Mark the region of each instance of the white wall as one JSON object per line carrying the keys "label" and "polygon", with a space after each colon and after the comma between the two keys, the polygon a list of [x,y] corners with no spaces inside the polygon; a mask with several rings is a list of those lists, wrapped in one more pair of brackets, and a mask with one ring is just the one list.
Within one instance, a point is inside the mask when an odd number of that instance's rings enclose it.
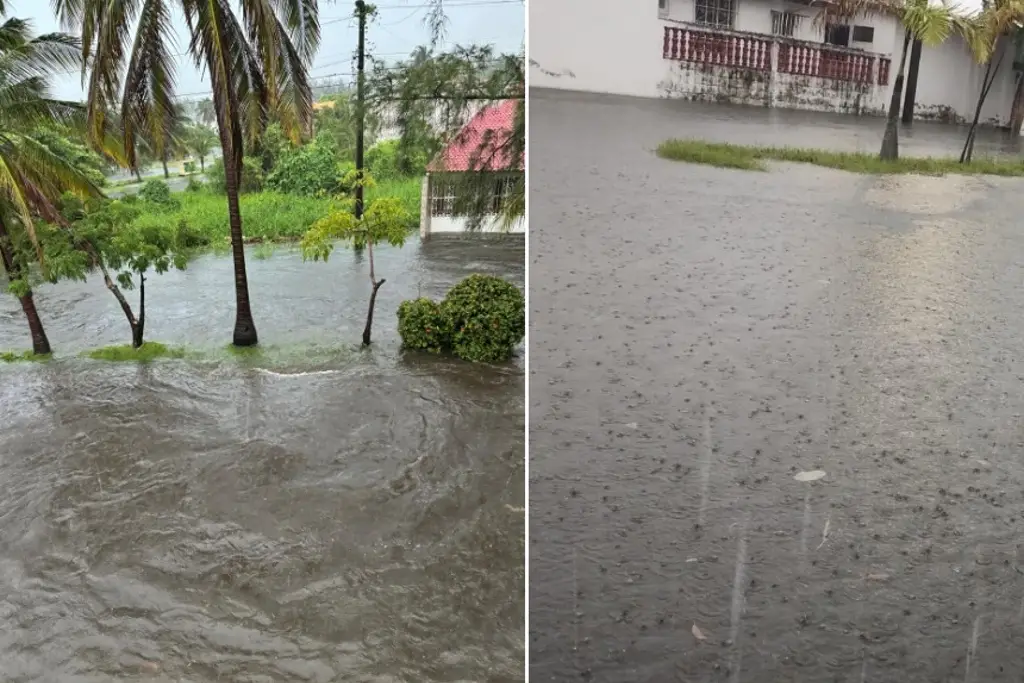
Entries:
{"label": "white wall", "polygon": [[[716,99],[711,91],[719,85],[710,81],[711,75],[662,58],[663,27],[694,20],[694,0],[669,0],[666,16],[659,19],[658,0],[641,0],[637,3],[613,0],[539,0],[530,6],[530,86],[652,97],[686,97]],[[962,40],[953,37],[940,46],[923,50],[917,89],[915,113],[920,118],[971,120],[985,68],[974,64]],[[879,16],[860,19],[855,23],[875,27],[873,43],[851,45],[869,52],[891,56],[892,63],[888,88],[877,88],[860,100],[848,93],[825,93],[814,103],[814,97],[803,97],[794,107],[851,112],[879,112],[887,107],[898,66],[903,37],[902,27],[893,19]],[[771,30],[771,10],[795,12],[806,16],[793,38],[821,43],[824,29],[814,23],[815,9],[781,0],[737,0],[736,30],[768,34]],[[1014,86],[1011,57],[1008,53],[982,113],[982,122],[1005,123],[1009,116]],[[736,100],[764,105],[757,85],[739,84],[736,90],[748,89],[747,95]],[[836,82],[817,78],[802,87],[813,88],[820,80],[825,89],[836,87]],[[776,106],[786,106],[785,97],[775,101]],[[832,102],[843,104],[829,110]]]}
{"label": "white wall", "polygon": [[[461,233],[468,232],[467,219],[459,217],[443,216],[432,216],[429,220],[429,232],[420,231],[422,236],[441,233]],[[490,220],[486,220],[480,229],[481,232],[490,233],[498,233],[503,232],[500,220],[496,217]],[[518,219],[509,232],[515,234],[521,234],[525,232],[525,219]]]}

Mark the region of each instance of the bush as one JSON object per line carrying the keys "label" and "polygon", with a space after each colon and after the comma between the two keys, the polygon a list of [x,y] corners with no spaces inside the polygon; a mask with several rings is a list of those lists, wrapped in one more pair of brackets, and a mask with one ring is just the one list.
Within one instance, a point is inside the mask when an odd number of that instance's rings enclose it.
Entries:
{"label": "bush", "polygon": [[398,164],[398,150],[399,140],[387,140],[376,143],[366,153],[366,166],[373,177],[379,181],[396,179],[402,175],[399,171]]}
{"label": "bush", "polygon": [[204,183],[198,180],[194,177],[189,177],[187,185],[185,189],[188,192],[197,192],[201,191],[204,187]]}
{"label": "bush", "polygon": [[475,274],[466,278],[452,288],[440,304],[423,298],[401,302],[398,313],[399,331],[404,348],[435,352],[450,351],[459,357],[469,361],[494,363],[507,361],[525,335],[525,300],[521,290],[498,277]]}
{"label": "bush", "polygon": [[438,303],[426,298],[403,301],[398,308],[398,330],[404,346],[409,349],[438,353],[451,349],[451,331],[441,307]]}
{"label": "bush", "polygon": [[[239,193],[253,193],[261,191],[266,181],[260,159],[248,156],[243,158],[243,165],[242,182]],[[219,157],[210,164],[206,173],[210,188],[217,193],[224,194],[226,190],[226,178],[223,158]]]}
{"label": "bush", "polygon": [[283,193],[312,197],[335,195],[340,189],[339,179],[340,175],[336,149],[328,138],[321,136],[312,142],[283,154],[267,178],[267,188]]}
{"label": "bush", "polygon": [[183,163],[183,169],[186,174],[192,174],[196,172],[197,168],[195,161],[188,161]]}
{"label": "bush", "polygon": [[157,179],[153,179],[145,182],[138,194],[142,200],[156,204],[170,206],[174,206],[176,202],[167,183],[162,180]]}
{"label": "bush", "polygon": [[442,304],[443,312],[452,331],[452,349],[456,355],[464,359],[477,362],[502,362],[510,359],[515,348],[525,337],[525,300],[521,291],[510,283],[498,277],[473,274],[464,279],[449,291]]}

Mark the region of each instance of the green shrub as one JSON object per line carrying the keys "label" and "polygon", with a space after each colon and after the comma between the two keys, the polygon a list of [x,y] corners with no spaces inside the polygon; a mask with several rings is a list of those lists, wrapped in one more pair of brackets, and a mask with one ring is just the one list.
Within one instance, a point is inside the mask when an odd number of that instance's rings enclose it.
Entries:
{"label": "green shrub", "polygon": [[[260,159],[248,156],[243,158],[243,164],[242,181],[240,189],[240,193],[253,193],[261,191],[265,182],[265,176]],[[226,178],[223,158],[219,157],[210,164],[206,173],[210,188],[217,193],[224,194],[226,190]]]}
{"label": "green shrub", "polygon": [[379,181],[392,180],[401,176],[398,166],[398,148],[400,140],[381,141],[372,146],[366,153],[366,166],[373,177]]}
{"label": "green shrub", "polygon": [[266,184],[269,189],[284,193],[312,197],[335,195],[340,189],[339,179],[340,175],[337,153],[333,144],[328,137],[320,136],[312,142],[284,153],[268,176]]}
{"label": "green shrub", "polygon": [[157,179],[153,179],[145,182],[138,194],[140,199],[155,204],[167,206],[172,206],[176,204],[175,200],[171,193],[169,185],[162,180]]}
{"label": "green shrub", "polygon": [[442,309],[452,332],[452,350],[458,356],[467,360],[479,362],[502,362],[510,359],[515,348],[525,337],[525,300],[521,291],[510,283],[498,277],[474,274],[464,279],[449,291],[442,304]]}
{"label": "green shrub", "polygon": [[446,317],[443,313],[441,305],[427,298],[402,301],[398,310],[398,330],[405,348],[439,353],[451,349],[451,331]]}
{"label": "green shrub", "polygon": [[184,162],[183,167],[184,172],[188,174],[192,174],[196,172],[196,163],[193,161]]}
{"label": "green shrub", "polygon": [[190,177],[188,181],[187,185],[185,189],[188,192],[199,192],[206,186],[202,181],[198,180],[194,177]]}

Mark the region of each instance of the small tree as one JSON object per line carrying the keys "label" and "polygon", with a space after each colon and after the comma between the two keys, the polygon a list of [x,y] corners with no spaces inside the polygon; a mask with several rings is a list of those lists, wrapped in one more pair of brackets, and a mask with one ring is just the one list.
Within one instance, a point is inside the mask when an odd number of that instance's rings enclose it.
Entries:
{"label": "small tree", "polygon": [[899,155],[899,145],[898,141],[900,106],[902,101],[908,49],[915,39],[931,47],[943,42],[953,33],[961,35],[974,50],[977,40],[976,25],[972,19],[961,15],[957,7],[943,0],[942,4],[933,4],[928,0],[837,0],[826,5],[824,10],[816,17],[816,23],[822,26],[843,23],[859,16],[884,15],[895,19],[903,26],[903,40],[899,63],[895,75],[879,157],[883,160],[897,160]]}
{"label": "small tree", "polygon": [[218,136],[212,129],[205,125],[199,124],[194,124],[187,129],[184,140],[185,145],[189,152],[199,160],[200,164],[200,170],[205,173],[205,160],[213,149],[218,145]]}
{"label": "small tree", "polygon": [[[303,237],[301,244],[304,259],[327,261],[333,249],[335,240],[350,241],[355,249],[366,248],[368,253],[369,277],[372,286],[366,322],[362,337],[362,345],[370,345],[375,302],[379,288],[387,281],[383,278],[376,279],[373,248],[376,244],[386,243],[399,248],[404,244],[411,218],[399,199],[390,197],[376,199],[368,206],[361,219],[356,219],[354,213],[354,200],[346,197],[342,201],[340,207],[315,223]],[[359,181],[354,170],[343,179],[343,185],[354,187],[357,183],[362,182],[364,189],[373,186],[372,178],[366,172]]]}
{"label": "small tree", "polygon": [[[118,302],[128,321],[131,331],[133,348],[143,346],[146,317],[145,286],[147,273],[151,271],[161,274],[173,268],[184,269],[189,259],[189,251],[182,247],[182,234],[188,230],[183,221],[176,225],[165,222],[148,221],[138,226],[135,220],[140,213],[137,209],[119,201],[112,201],[91,212],[81,221],[79,235],[90,242],[99,258],[96,264],[101,270],[106,286]],[[137,316],[120,289],[131,290],[137,287],[139,292],[139,304]],[[116,283],[109,273],[116,270]]]}

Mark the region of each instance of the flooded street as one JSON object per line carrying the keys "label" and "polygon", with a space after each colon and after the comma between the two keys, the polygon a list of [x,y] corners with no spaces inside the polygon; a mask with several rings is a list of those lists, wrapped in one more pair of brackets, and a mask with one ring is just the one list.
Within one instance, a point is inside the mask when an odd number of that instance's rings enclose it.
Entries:
{"label": "flooded street", "polygon": [[[112,297],[95,281],[40,288],[36,299],[58,357],[49,363],[0,365],[0,614],[0,679],[7,683],[35,681],[443,682],[522,680],[524,628],[524,358],[499,368],[400,352],[395,315],[399,301],[419,295],[438,297],[472,271],[500,275],[523,287],[525,250],[522,238],[472,241],[438,238],[377,252],[377,275],[388,280],[379,292],[372,350],[357,349],[369,292],[366,261],[342,248],[325,264],[306,263],[286,248],[266,260],[249,259],[249,281],[262,352],[237,358],[224,351],[234,319],[230,260],[212,256],[147,283],[148,338],[203,351],[202,358],[140,365],[102,363],[77,357],[84,349],[129,341],[128,327]],[[0,299],[0,349],[28,348],[27,331],[14,298]]]}
{"label": "flooded street", "polygon": [[[707,108],[677,103],[534,91],[531,96],[530,666],[536,681],[793,683],[943,681],[978,683],[1019,680],[1024,664],[1024,560],[1020,530],[1024,509],[1024,235],[1019,226],[1024,203],[1020,180],[986,178],[864,177],[803,165],[775,165],[765,174],[660,161],[650,150],[668,137],[701,137],[706,123],[716,139],[729,139],[730,116],[708,124]],[[760,145],[821,139],[829,120],[796,113],[791,126],[756,133]],[[881,137],[882,121],[867,118],[850,124]],[[753,126],[736,123],[737,137],[748,143]]]}

